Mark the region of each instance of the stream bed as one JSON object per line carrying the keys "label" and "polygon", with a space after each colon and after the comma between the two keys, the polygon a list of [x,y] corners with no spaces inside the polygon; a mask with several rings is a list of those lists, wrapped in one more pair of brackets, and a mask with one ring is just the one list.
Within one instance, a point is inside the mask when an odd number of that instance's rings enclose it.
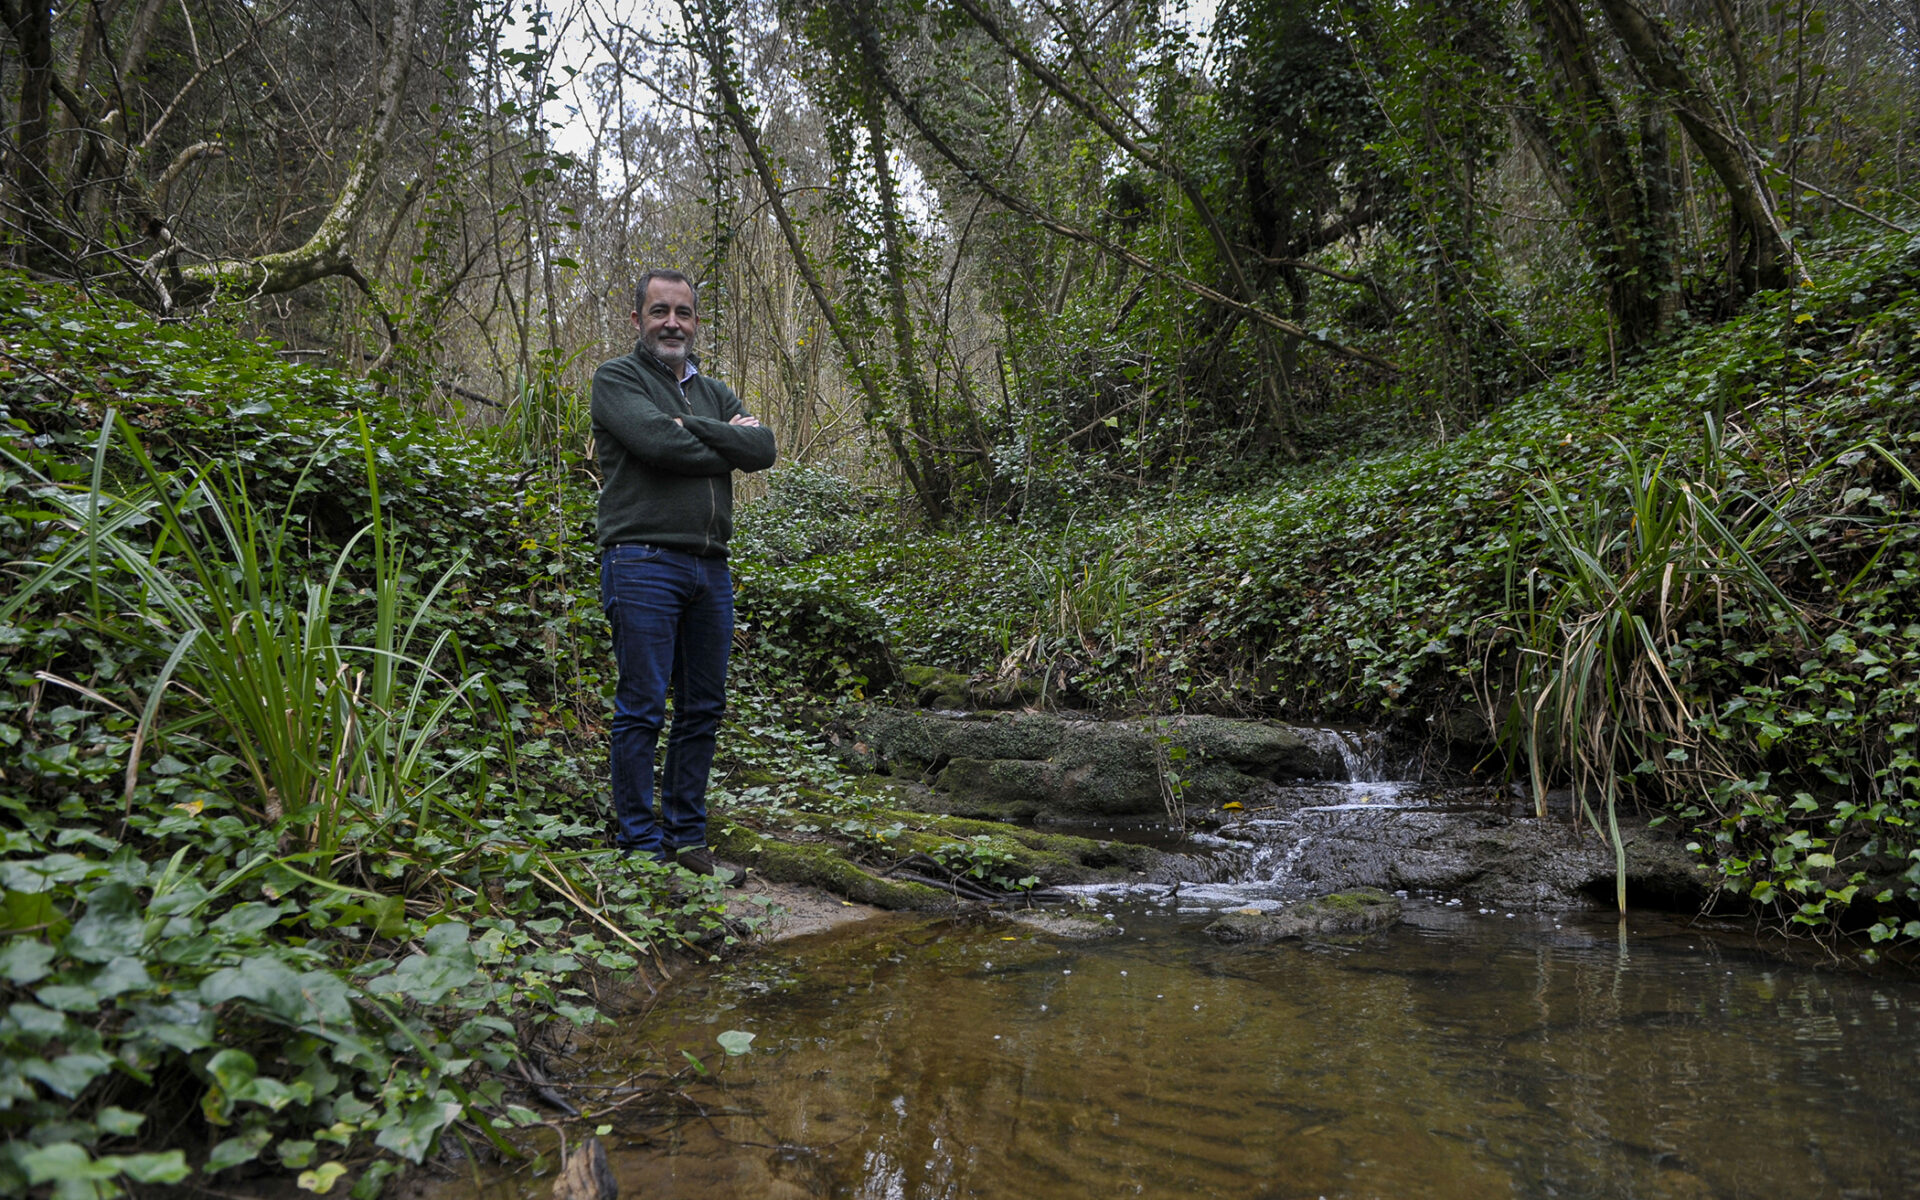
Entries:
{"label": "stream bed", "polygon": [[[1002,919],[886,918],[781,945],[682,981],[642,1024],[606,1036],[592,1052],[602,1081],[621,1079],[630,1063],[700,1057],[713,1071],[685,1089],[706,1114],[663,1123],[619,1122],[605,1142],[624,1197],[1086,1198],[1115,1196],[1272,1198],[1321,1197],[1900,1197],[1920,1195],[1920,981],[1797,965],[1755,949],[1735,933],[1656,914],[1532,914],[1413,898],[1403,924],[1356,946],[1221,947],[1200,932],[1208,917],[1173,903],[1109,902],[1121,934],[1097,940],[1066,940]],[[494,1199],[546,1195],[549,1180],[498,1176],[479,1190]],[[728,1058],[715,1039],[730,1029],[754,1034],[750,1053]]]}

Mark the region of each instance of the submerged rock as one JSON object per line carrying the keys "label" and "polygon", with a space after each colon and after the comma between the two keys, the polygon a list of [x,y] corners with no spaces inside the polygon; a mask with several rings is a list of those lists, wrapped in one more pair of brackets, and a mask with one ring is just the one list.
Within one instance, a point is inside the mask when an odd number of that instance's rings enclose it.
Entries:
{"label": "submerged rock", "polygon": [[1069,909],[1026,909],[1013,911],[1005,915],[1009,921],[1055,937],[1076,940],[1094,940],[1119,936],[1124,930],[1113,919],[1098,913]]}
{"label": "submerged rock", "polygon": [[1363,936],[1398,923],[1403,913],[1400,900],[1376,889],[1366,888],[1325,895],[1270,912],[1247,909],[1225,913],[1205,928],[1205,933],[1224,943],[1267,944],[1294,938],[1323,939]]}

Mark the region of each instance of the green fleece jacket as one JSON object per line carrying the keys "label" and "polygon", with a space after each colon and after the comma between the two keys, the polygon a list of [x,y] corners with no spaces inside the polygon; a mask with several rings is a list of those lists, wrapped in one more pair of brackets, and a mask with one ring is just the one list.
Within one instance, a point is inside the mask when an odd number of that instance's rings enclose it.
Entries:
{"label": "green fleece jacket", "polygon": [[729,387],[700,373],[681,383],[661,360],[637,344],[633,353],[602,363],[593,378],[590,409],[597,456],[604,476],[598,504],[597,541],[601,547],[627,543],[644,543],[711,557],[725,557],[732,527],[732,470],[763,470],[775,462],[774,434],[764,427],[729,425],[729,419],[745,411]]}

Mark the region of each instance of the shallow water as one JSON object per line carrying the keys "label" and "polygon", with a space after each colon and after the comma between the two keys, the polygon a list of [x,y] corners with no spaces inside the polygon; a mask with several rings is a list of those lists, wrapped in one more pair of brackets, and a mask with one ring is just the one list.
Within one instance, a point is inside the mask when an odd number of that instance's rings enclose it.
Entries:
{"label": "shallow water", "polygon": [[[665,1126],[619,1122],[607,1145],[625,1197],[644,1197],[1190,1197],[1900,1197],[1920,1194],[1920,983],[1792,966],[1672,919],[1515,915],[1412,901],[1404,925],[1358,947],[1221,948],[1198,932],[1205,916],[1116,908],[1122,937],[1068,942],[1003,922],[884,921],[773,949],[684,984],[643,1023],[600,1048],[606,1062],[698,1054],[716,1073],[687,1090],[709,1116]],[[713,1038],[732,1028],[755,1033],[751,1054],[727,1059]],[[497,1179],[493,1195],[546,1195],[547,1180]]]}

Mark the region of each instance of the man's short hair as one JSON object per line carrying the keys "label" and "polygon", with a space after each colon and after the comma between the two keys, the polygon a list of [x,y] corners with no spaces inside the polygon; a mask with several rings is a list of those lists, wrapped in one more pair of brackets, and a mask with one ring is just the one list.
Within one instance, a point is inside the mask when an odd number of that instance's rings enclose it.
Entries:
{"label": "man's short hair", "polygon": [[698,288],[688,276],[679,270],[667,268],[656,268],[644,271],[639,278],[634,291],[634,311],[644,313],[646,306],[646,296],[651,283],[656,280],[686,284],[694,294],[696,313],[698,305]]}

